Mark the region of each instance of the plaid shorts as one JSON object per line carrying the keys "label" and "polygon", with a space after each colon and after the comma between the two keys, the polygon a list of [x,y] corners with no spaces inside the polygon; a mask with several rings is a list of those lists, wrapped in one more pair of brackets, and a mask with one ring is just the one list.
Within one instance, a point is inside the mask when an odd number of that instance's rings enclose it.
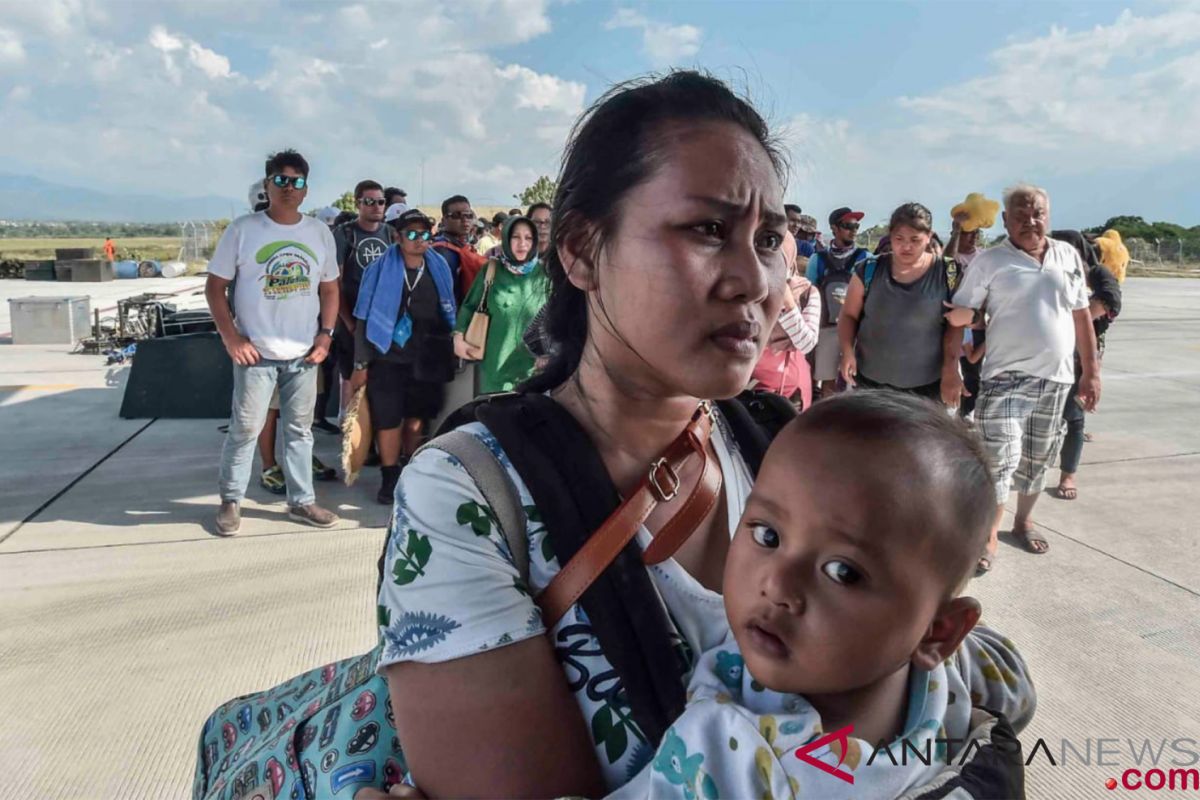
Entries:
{"label": "plaid shorts", "polygon": [[1019,372],[1005,372],[983,382],[975,410],[975,421],[991,460],[998,505],[1007,501],[1011,487],[1025,495],[1039,494],[1044,487],[1047,470],[1058,456],[1066,427],[1062,414],[1071,386]]}

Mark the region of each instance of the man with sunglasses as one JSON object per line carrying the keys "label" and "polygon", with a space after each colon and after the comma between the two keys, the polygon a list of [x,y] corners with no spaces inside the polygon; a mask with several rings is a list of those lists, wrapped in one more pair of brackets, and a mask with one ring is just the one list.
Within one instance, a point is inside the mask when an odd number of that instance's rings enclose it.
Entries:
{"label": "man with sunglasses", "polygon": [[441,206],[442,218],[439,233],[432,240],[433,247],[446,261],[455,279],[457,299],[461,302],[473,283],[476,275],[486,262],[486,258],[480,255],[470,243],[470,235],[476,219],[476,215],[468,198],[461,195],[455,195],[444,200]]}
{"label": "man with sunglasses", "polygon": [[[337,330],[335,334],[337,368],[343,381],[350,381],[353,372],[355,319],[353,311],[365,271],[382,256],[393,241],[393,229],[384,221],[387,205],[386,192],[377,181],[366,179],[355,185],[354,194],[357,215],[355,219],[336,228],[334,232],[338,263],[341,269],[341,295]],[[343,408],[349,397],[343,397]],[[348,384],[344,392],[349,394]]]}
{"label": "man with sunglasses", "polygon": [[[313,488],[311,427],[317,390],[317,366],[328,356],[339,305],[338,272],[333,234],[323,222],[298,211],[307,193],[309,163],[293,149],[272,155],[266,162],[264,186],[270,203],[267,209],[235,219],[222,236],[209,263],[205,296],[223,342],[234,363],[232,414],[221,457],[219,488],[221,503],[216,520],[217,533],[227,536],[240,531],[240,505],[248,485],[256,441],[265,421],[273,392],[278,388],[284,443],[284,472],[290,519],[317,527],[330,528],[339,522],[338,516],[316,504]],[[236,279],[232,313],[226,297],[227,286]]]}
{"label": "man with sunglasses", "polygon": [[821,397],[829,396],[837,391],[838,368],[840,363],[840,351],[837,333],[837,322],[856,265],[870,257],[870,251],[856,246],[856,236],[864,213],[843,206],[830,214],[829,221],[833,238],[826,250],[813,253],[809,258],[805,277],[821,292],[823,314],[815,356],[813,379],[821,384]]}
{"label": "man with sunglasses", "polygon": [[355,332],[355,369],[351,382],[354,392],[364,385],[379,452],[382,482],[376,500],[390,506],[402,466],[416,452],[428,422],[438,416],[446,399],[445,384],[454,378],[455,360],[450,333],[457,317],[453,280],[445,260],[430,248],[433,220],[414,207],[395,219],[396,242],[365,277],[354,310],[358,323]]}

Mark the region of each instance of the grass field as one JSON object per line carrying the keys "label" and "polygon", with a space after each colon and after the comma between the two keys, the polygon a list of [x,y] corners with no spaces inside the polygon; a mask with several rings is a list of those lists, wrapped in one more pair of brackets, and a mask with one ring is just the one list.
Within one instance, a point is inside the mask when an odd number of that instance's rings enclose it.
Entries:
{"label": "grass field", "polygon": [[[97,256],[102,255],[103,238],[86,238],[45,237],[47,238],[0,238],[0,259],[54,260],[56,248],[74,248],[93,247],[97,249]],[[177,237],[134,237],[114,240],[119,256],[125,251],[136,252],[141,259],[166,260],[174,259],[178,256],[181,245],[181,239]]]}

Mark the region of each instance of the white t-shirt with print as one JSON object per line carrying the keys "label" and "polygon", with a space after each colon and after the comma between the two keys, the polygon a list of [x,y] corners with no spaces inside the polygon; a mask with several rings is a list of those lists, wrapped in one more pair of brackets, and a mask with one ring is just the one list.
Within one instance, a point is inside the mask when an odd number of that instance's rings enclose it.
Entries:
{"label": "white t-shirt with print", "polygon": [[294,225],[277,224],[263,211],[240,217],[231,223],[221,238],[208,265],[208,273],[227,280],[236,279],[233,298],[235,320],[238,330],[249,339],[264,359],[292,360],[305,356],[312,347],[319,325],[320,302],[318,283],[337,280],[336,248],[330,229],[316,218],[304,216]]}
{"label": "white t-shirt with print", "polygon": [[[380,629],[383,645],[379,668],[400,662],[439,663],[546,634],[540,612],[533,600],[560,569],[529,491],[493,435],[479,422],[459,428],[480,438],[500,460],[517,490],[526,513],[530,561],[530,586],[523,585],[505,539],[476,485],[455,458],[433,448],[422,452],[407,465],[400,478],[379,601]],[[570,688],[580,706],[596,748],[597,757],[610,790],[627,782],[647,764],[655,751],[630,716],[628,706],[617,701],[617,680],[579,604],[569,609],[555,628],[552,642]],[[718,645],[729,632],[721,596],[705,588],[672,558],[647,568],[676,628],[675,643],[693,666],[697,655]],[[711,439],[724,477],[730,533],[735,531],[751,488],[751,477],[729,431],[720,417]],[[652,536],[644,526],[636,536],[643,549],[651,542]]]}
{"label": "white t-shirt with print", "polygon": [[1041,263],[1006,240],[1002,243],[983,251],[974,258],[953,298],[954,305],[977,309],[987,306],[987,347],[983,364],[983,379],[989,380],[1004,372],[1015,371],[1069,385],[1075,380],[1073,356],[1075,345],[1074,311],[1088,308],[1088,295],[1082,262],[1073,245],[1053,239],[1047,239],[1048,248]]}

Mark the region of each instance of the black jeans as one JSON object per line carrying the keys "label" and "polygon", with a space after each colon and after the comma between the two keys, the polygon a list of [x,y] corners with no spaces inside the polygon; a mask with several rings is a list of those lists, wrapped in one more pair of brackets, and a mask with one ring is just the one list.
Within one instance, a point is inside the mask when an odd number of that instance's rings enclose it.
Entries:
{"label": "black jeans", "polygon": [[1067,428],[1061,450],[1060,469],[1064,472],[1072,474],[1077,473],[1084,444],[1084,435],[1086,415],[1084,411],[1076,401],[1082,373],[1081,366],[1077,359],[1075,381],[1067,397],[1063,412],[1063,418],[1067,424]]}

